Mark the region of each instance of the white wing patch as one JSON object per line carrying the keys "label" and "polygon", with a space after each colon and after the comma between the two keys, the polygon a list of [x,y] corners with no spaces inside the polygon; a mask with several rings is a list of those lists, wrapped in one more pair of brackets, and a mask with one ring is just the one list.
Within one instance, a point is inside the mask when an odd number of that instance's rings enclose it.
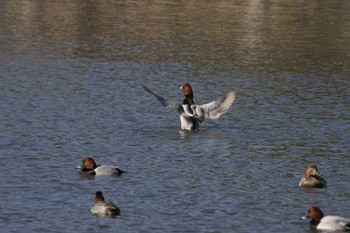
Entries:
{"label": "white wing patch", "polygon": [[227,112],[234,102],[236,98],[236,94],[235,90],[230,90],[226,95],[206,104],[200,105],[198,106],[202,109],[204,116],[205,119],[210,119],[214,120],[217,119],[223,114]]}

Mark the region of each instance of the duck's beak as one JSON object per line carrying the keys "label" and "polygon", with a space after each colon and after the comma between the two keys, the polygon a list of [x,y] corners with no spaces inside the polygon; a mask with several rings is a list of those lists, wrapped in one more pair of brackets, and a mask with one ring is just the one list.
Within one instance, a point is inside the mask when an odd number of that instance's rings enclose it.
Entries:
{"label": "duck's beak", "polygon": [[307,215],[300,217],[300,220],[304,220],[308,218],[309,218],[309,216],[305,216]]}
{"label": "duck's beak", "polygon": [[77,169],[82,169],[82,166],[80,165],[75,168]]}

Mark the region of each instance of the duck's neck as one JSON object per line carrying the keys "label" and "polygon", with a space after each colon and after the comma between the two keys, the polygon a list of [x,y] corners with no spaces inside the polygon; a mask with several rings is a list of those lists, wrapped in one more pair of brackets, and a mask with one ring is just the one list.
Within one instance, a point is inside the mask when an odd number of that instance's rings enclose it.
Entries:
{"label": "duck's neck", "polygon": [[320,222],[320,220],[312,219],[310,223],[310,225],[316,227]]}
{"label": "duck's neck", "polygon": [[184,101],[183,99],[183,104],[185,104],[189,105],[194,104],[193,97],[190,95],[187,96],[186,95]]}

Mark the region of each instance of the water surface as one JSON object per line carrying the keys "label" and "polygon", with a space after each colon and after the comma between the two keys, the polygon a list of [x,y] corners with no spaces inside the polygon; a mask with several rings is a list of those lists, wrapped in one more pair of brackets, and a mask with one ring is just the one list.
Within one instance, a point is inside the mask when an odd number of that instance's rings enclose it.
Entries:
{"label": "water surface", "polygon": [[[310,232],[307,222],[298,220],[310,205],[317,205],[327,214],[349,215],[350,203],[349,173],[350,103],[349,63],[350,45],[350,3],[346,1],[176,1],[114,1],[92,2],[79,0],[63,1],[5,1],[0,10],[0,107],[0,129],[1,181],[0,228],[2,232],[74,232]],[[142,83],[170,100],[180,102],[182,98],[179,86],[186,82],[191,82],[197,103],[207,103],[233,87],[237,90],[237,101],[231,109],[217,121],[205,121],[198,132],[190,133],[179,132],[180,123],[176,113],[160,106],[153,97],[141,88]],[[93,156],[99,164],[115,164],[129,172],[119,177],[97,177],[90,180],[80,176],[75,168],[85,156]],[[115,218],[94,217],[89,211],[94,193],[99,190],[103,191],[105,197],[121,206],[122,216]],[[297,186],[305,165],[316,164],[329,183],[328,189],[313,190],[302,189]]]}

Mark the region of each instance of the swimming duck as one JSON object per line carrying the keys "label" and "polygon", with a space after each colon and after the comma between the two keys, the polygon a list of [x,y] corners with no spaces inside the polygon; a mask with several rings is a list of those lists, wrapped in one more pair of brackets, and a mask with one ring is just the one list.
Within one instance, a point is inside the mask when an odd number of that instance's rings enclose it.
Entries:
{"label": "swimming duck", "polygon": [[87,157],[83,159],[82,164],[83,165],[76,167],[80,169],[80,173],[86,175],[122,175],[120,174],[127,172],[125,171],[124,171],[115,166],[105,165],[101,165],[97,166],[93,158],[91,157]]}
{"label": "swimming duck", "polygon": [[121,211],[120,210],[116,205],[111,202],[106,202],[101,191],[97,191],[94,197],[94,204],[90,211],[94,214],[98,215],[113,216],[120,215]]}
{"label": "swimming duck", "polygon": [[186,130],[194,131],[198,130],[200,123],[207,119],[215,120],[219,118],[222,114],[226,113],[231,106],[234,102],[236,98],[236,92],[232,89],[227,92],[227,94],[209,103],[200,105],[195,103],[193,99],[193,91],[191,86],[188,82],[181,87],[184,97],[182,104],[173,103],[156,94],[149,89],[145,85],[143,87],[146,91],[155,96],[160,103],[164,106],[171,109],[176,109],[180,115],[181,129]]}
{"label": "swimming duck", "polygon": [[311,166],[307,166],[304,172],[304,174],[302,178],[299,183],[300,188],[301,187],[310,188],[322,188],[327,187],[327,183],[318,170],[317,166],[313,165],[309,165]]}
{"label": "swimming duck", "polygon": [[350,230],[350,218],[345,218],[337,216],[325,216],[319,208],[314,206],[310,206],[312,207],[309,207],[305,216],[301,217],[301,219],[304,219],[311,218],[310,226],[315,227],[319,230],[330,231],[346,231]]}

